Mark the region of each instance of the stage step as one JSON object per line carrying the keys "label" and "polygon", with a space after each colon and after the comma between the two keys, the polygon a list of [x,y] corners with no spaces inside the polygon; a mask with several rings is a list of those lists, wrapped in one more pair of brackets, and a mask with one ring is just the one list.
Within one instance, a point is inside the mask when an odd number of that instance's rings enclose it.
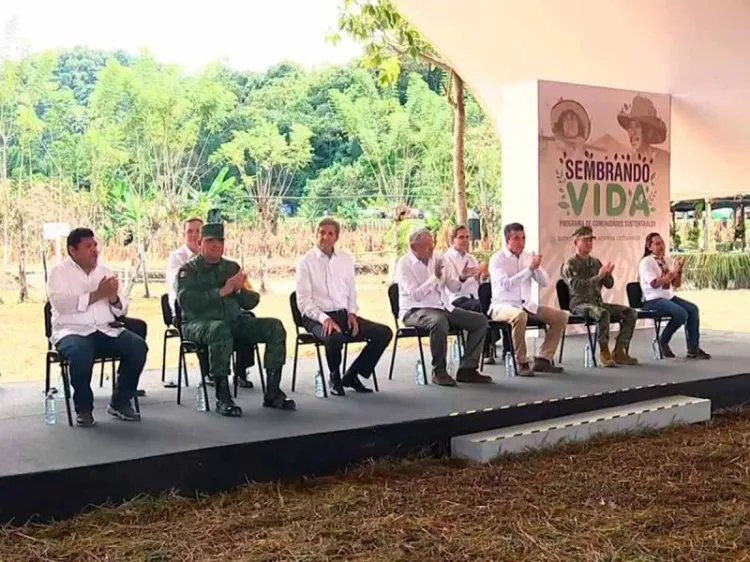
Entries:
{"label": "stage step", "polygon": [[662,428],[677,424],[688,424],[709,421],[711,416],[711,400],[685,396],[672,396],[659,399],[640,402],[618,407],[602,409],[574,415],[455,437],[451,441],[451,452],[453,457],[479,462],[488,462],[502,455],[522,452],[534,449],[553,447],[561,442],[580,441],[602,434]]}

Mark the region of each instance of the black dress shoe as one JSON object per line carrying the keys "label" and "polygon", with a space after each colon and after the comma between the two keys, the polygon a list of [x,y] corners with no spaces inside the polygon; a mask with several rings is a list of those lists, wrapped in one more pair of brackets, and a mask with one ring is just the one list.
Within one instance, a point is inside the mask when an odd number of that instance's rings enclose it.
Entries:
{"label": "black dress shoe", "polygon": [[361,381],[356,374],[351,373],[347,373],[343,378],[342,383],[344,387],[352,388],[354,390],[359,393],[372,393],[373,390],[365,386]]}
{"label": "black dress shoe", "polygon": [[95,421],[93,417],[92,412],[80,412],[76,414],[76,425],[79,427],[91,427],[95,425]]}
{"label": "black dress shoe", "polygon": [[333,372],[330,376],[329,381],[330,393],[336,396],[345,396],[345,392],[341,377],[338,372]]}
{"label": "black dress shoe", "polygon": [[251,389],[254,388],[254,384],[252,381],[248,380],[245,378],[240,377],[237,381],[238,386],[241,388],[247,388]]}

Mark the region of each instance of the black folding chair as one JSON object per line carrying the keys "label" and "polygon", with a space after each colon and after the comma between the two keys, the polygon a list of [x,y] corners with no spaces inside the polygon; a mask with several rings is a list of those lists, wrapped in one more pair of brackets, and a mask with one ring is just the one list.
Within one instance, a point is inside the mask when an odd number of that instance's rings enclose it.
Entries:
{"label": "black folding chair", "polygon": [[[161,380],[163,384],[166,380],[166,365],[167,343],[169,339],[180,338],[180,332],[174,325],[174,321],[172,311],[169,302],[169,298],[167,294],[163,294],[161,297],[161,310],[163,319],[165,326],[165,330],[163,338],[163,348],[162,361]],[[186,371],[185,376],[185,381],[187,386],[189,386],[189,382]]]}
{"label": "black folding chair", "polygon": [[[596,350],[598,331],[598,325],[591,319],[583,315],[573,314],[570,310],[570,290],[568,285],[563,279],[559,279],[556,284],[556,290],[559,307],[563,310],[570,312],[570,316],[568,321],[568,325],[584,325],[586,329],[591,353],[592,364],[597,367],[596,354]],[[560,346],[559,361],[562,362],[566,333],[564,330],[562,337]],[[594,333],[591,330],[591,326],[595,327]]]}
{"label": "black folding chair", "polygon": [[660,340],[661,330],[661,324],[663,320],[670,320],[669,316],[657,311],[643,309],[643,296],[641,287],[639,282],[630,282],[626,284],[626,290],[629,306],[637,311],[638,319],[648,319],[653,320],[656,340],[660,359],[664,358]]}
{"label": "black folding chair", "polygon": [[[504,353],[510,353],[514,371],[517,376],[518,368],[512,336],[512,327],[509,322],[492,320],[489,316],[492,298],[491,283],[486,282],[479,285],[478,293],[482,312],[489,318],[488,333],[488,337],[494,337],[494,334],[499,333],[502,337]],[[539,320],[534,318],[529,318],[527,324],[527,329],[540,329],[546,332],[547,326]],[[484,355],[481,361],[480,371],[484,365]],[[494,355],[495,351],[494,344],[491,349]]]}
{"label": "black folding chair", "polygon": [[[290,307],[295,327],[296,336],[295,339],[295,350],[293,366],[292,384],[291,388],[294,393],[296,386],[296,378],[298,362],[298,355],[299,347],[303,345],[315,345],[316,349],[316,353],[321,374],[325,375],[320,348],[326,344],[314,335],[306,330],[304,319],[299,309],[296,297],[296,291],[290,295]],[[343,371],[346,372],[347,366],[348,343],[358,343],[348,339],[344,342],[343,367]],[[372,377],[375,391],[379,393],[379,387],[376,374],[373,370]],[[324,397],[328,396],[325,380],[325,376],[323,376],[323,385]]]}
{"label": "black folding chair", "polygon": [[[49,342],[52,334],[51,305],[49,301],[44,306],[45,337],[47,342],[45,382],[45,396],[49,393],[52,387],[51,382],[51,370],[53,364],[59,364],[63,383],[63,389],[69,426],[73,426],[71,403],[71,389],[69,367],[69,361]],[[103,386],[103,372],[105,363],[112,362],[112,384],[114,392],[116,373],[116,362],[120,356],[102,356],[95,357],[94,364],[102,364],[102,373],[100,377],[100,387]],[[129,329],[145,339],[145,322],[137,319],[123,317],[119,319],[127,329]],[[133,397],[135,410],[140,413],[137,391]]]}
{"label": "black folding chair", "polygon": [[[424,375],[424,384],[428,384],[427,372],[423,349],[422,340],[423,337],[429,337],[429,333],[427,330],[406,326],[401,326],[399,319],[399,293],[398,284],[394,283],[388,287],[388,297],[396,329],[393,344],[393,349],[391,362],[389,372],[389,380],[392,380],[395,362],[398,340],[406,338],[417,338],[421,362]],[[456,337],[458,342],[460,352],[463,356],[463,332],[459,330],[451,330],[448,335]]]}

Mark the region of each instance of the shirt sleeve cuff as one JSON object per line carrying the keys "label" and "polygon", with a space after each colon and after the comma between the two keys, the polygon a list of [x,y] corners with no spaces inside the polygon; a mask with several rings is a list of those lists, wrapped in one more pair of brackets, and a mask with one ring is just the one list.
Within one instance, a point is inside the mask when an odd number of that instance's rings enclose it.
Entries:
{"label": "shirt sleeve cuff", "polygon": [[321,312],[318,317],[318,321],[320,324],[324,324],[326,320],[330,319],[329,318],[329,316],[323,312]]}
{"label": "shirt sleeve cuff", "polygon": [[89,306],[91,293],[85,293],[78,297],[77,310],[80,312],[85,312]]}

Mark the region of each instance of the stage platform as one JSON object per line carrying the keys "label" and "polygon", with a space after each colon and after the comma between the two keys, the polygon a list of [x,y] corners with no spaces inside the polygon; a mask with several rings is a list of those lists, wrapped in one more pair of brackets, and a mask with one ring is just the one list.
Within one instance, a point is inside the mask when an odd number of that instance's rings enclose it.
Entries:
{"label": "stage platform", "polygon": [[[750,335],[714,332],[704,335],[703,346],[715,356],[711,361],[651,360],[651,330],[639,330],[631,348],[642,362],[640,366],[614,369],[582,369],[584,337],[567,338],[563,375],[538,375],[533,378],[505,377],[503,365],[485,367],[485,373],[495,377],[492,385],[462,385],[452,388],[415,385],[416,348],[399,350],[393,382],[387,380],[387,358],[379,365],[380,392],[367,395],[349,394],[345,397],[316,398],[313,393],[315,365],[311,358],[300,361],[297,392],[293,394],[299,410],[290,413],[262,408],[260,389],[240,389],[239,402],[245,413],[239,420],[196,411],[194,389],[184,391],[182,407],[175,404],[176,389],[162,389],[157,372],[145,372],[142,380],[148,396],[141,400],[142,423],[125,423],[109,418],[105,412],[107,391],[96,388],[96,428],[68,428],[63,410],[56,426],[44,424],[42,383],[0,384],[0,522],[68,517],[91,505],[125,500],[141,494],[157,494],[171,490],[188,495],[224,490],[252,481],[264,481],[330,473],[366,459],[409,454],[425,449],[430,454],[444,454],[453,436],[679,394],[711,399],[713,408],[742,404],[750,398]],[[682,333],[675,337],[675,353],[684,354]],[[288,391],[291,369],[286,369],[284,387]]]}

